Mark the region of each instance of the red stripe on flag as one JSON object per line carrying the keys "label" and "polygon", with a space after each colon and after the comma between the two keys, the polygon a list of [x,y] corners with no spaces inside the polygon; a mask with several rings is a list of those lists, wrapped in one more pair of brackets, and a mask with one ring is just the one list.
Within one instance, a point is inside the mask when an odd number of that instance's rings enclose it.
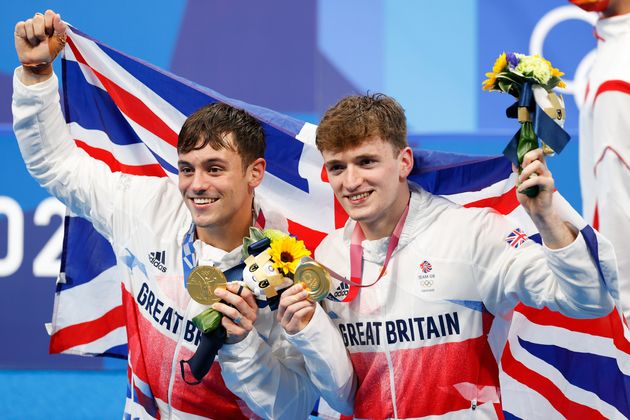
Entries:
{"label": "red stripe on flag", "polygon": [[515,309],[526,317],[529,321],[539,325],[561,327],[576,332],[608,338],[612,339],[616,347],[622,351],[630,354],[630,343],[623,334],[623,324],[619,314],[615,308],[607,316],[594,319],[580,319],[568,318],[557,312],[552,311],[547,308],[539,309],[528,307],[520,303]]}
{"label": "red stripe on flag", "polygon": [[70,37],[68,37],[67,41],[74,54],[77,61],[89,67],[103,85],[119,109],[132,120],[140,125],[145,129],[168,143],[177,148],[178,134],[174,131],[160,118],[142,101],[130,93],[123,89],[91,67],[86,61]]}
{"label": "red stripe on flag", "polygon": [[60,353],[73,347],[89,343],[97,340],[103,337],[117,328],[125,326],[125,312],[123,306],[119,305],[98,318],[94,320],[69,326],[61,329],[52,335],[49,348],[49,354]]}
{"label": "red stripe on flag", "polygon": [[565,395],[552,381],[527,367],[513,356],[508,342],[505,347],[502,358],[502,364],[504,372],[515,380],[539,393],[562,415],[566,418],[583,419],[588,419],[592,420],[599,419],[606,419],[598,411],[568,399]]}
{"label": "red stripe on flag", "polygon": [[334,213],[335,229],[338,229],[344,227],[344,226],[347,221],[349,217],[336,197],[334,197]]}
{"label": "red stripe on flag", "polygon": [[139,175],[161,177],[165,177],[166,174],[162,167],[158,164],[136,165],[138,166],[122,164],[115,158],[113,154],[106,150],[90,146],[86,143],[80,140],[74,139],[77,146],[85,151],[92,157],[105,163],[109,167],[112,172],[121,172],[132,175]]}
{"label": "red stripe on flag", "polygon": [[327,233],[318,231],[307,227],[300,224],[291,220],[287,219],[288,225],[288,229],[289,233],[295,236],[300,240],[303,240],[305,245],[308,250],[314,251],[322,240],[326,237]]}
{"label": "red stripe on flag", "polygon": [[465,204],[464,207],[471,208],[492,208],[500,213],[504,215],[508,214],[515,210],[520,204],[516,196],[516,187],[514,187],[507,192],[499,196],[496,196],[483,199]]}

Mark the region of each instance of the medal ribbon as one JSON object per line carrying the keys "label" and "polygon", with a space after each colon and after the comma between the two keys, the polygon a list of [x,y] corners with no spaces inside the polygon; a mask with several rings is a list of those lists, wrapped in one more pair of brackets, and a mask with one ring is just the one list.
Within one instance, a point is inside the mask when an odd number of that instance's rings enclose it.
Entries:
{"label": "medal ribbon", "polygon": [[[180,360],[181,375],[184,382],[190,385],[196,385],[201,383],[203,379],[209,371],[215,359],[217,353],[224,343],[227,336],[224,327],[218,327],[208,333],[202,333],[199,345],[191,358],[187,360]],[[195,235],[195,226],[192,222],[190,228],[184,236],[182,246],[182,257],[184,276],[184,285],[187,286],[187,280],[191,273],[198,263],[194,247]],[[242,272],[245,266],[242,261],[241,263],[223,272],[228,282],[236,280],[242,279]],[[261,210],[255,222],[255,226],[260,228],[265,220]],[[194,379],[187,378],[185,366],[188,365]]]}
{"label": "medal ribbon", "polygon": [[191,225],[184,237],[182,247],[182,258],[184,274],[184,286],[187,287],[187,280],[190,275],[191,271],[197,266],[197,259],[194,247],[195,227],[194,223],[191,223]]}
{"label": "medal ribbon", "polygon": [[332,277],[348,285],[349,287],[348,293],[344,299],[340,300],[333,296],[332,293],[328,295],[328,298],[335,301],[346,302],[348,303],[355,299],[358,294],[359,289],[365,287],[370,287],[376,284],[384,275],[392,255],[398,244],[409,210],[409,203],[408,203],[391,235],[384,263],[379,275],[374,281],[368,284],[362,284],[362,272],[363,252],[362,241],[365,240],[365,234],[357,221],[352,234],[350,249],[350,271],[351,279],[349,280],[326,267]]}

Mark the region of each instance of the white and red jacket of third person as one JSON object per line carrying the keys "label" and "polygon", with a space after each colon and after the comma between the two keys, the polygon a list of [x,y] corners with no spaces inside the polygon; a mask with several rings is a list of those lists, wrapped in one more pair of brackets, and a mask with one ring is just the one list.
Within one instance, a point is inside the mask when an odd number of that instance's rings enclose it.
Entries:
{"label": "white and red jacket of third person", "polygon": [[[612,310],[613,303],[580,233],[574,242],[563,249],[550,250],[525,237],[506,240],[516,229],[505,217],[485,209],[467,209],[412,185],[410,209],[397,247],[381,280],[371,287],[362,288],[352,303],[325,301],[325,309],[342,334],[346,346],[350,353],[358,381],[354,412],[355,418],[423,418],[433,416],[448,418],[497,418],[501,409],[497,361],[504,346],[511,312],[519,300],[532,307],[542,306],[581,318],[607,315]],[[346,278],[350,277],[349,257],[350,241],[355,222],[349,221],[346,226],[327,237],[317,249],[316,259]],[[389,238],[363,242],[363,283],[368,284],[376,279],[384,261]],[[335,295],[341,300],[347,292],[346,285],[336,281]],[[610,244],[604,245],[600,252],[614,262]]]}
{"label": "white and red jacket of third person", "polygon": [[[309,377],[303,355],[284,338],[283,330],[268,307],[259,311],[254,330],[242,342],[223,346],[218,355],[222,370],[216,361],[200,385],[190,386],[181,379],[179,360],[191,359],[201,335],[190,319],[207,308],[191,300],[184,286],[182,252],[183,239],[191,224],[191,217],[174,182],[165,178],[133,176],[111,172],[104,163],[94,160],[74,145],[61,112],[56,75],[44,83],[26,87],[14,76],[13,114],[15,131],[23,157],[32,176],[75,213],[90,220],[98,231],[112,243],[122,276],[122,299],[125,310],[129,355],[129,390],[125,407],[125,418],[212,419],[235,419],[253,417],[292,419],[307,418],[319,394]],[[320,392],[337,410],[348,411],[352,404],[352,368],[341,339],[324,315],[321,325],[330,332],[325,347],[310,354],[308,363],[331,366],[336,375],[323,371],[321,378],[311,375],[321,388]],[[196,240],[194,244],[200,265],[213,265],[225,270],[238,264],[241,259],[240,247],[228,253]],[[331,380],[339,377],[340,385]]]}
{"label": "white and red jacket of third person", "polygon": [[579,150],[580,164],[580,176],[584,218],[613,243],[618,261],[620,300],[626,319],[630,319],[630,51],[630,13],[599,20],[596,25],[597,46],[596,57],[589,75],[586,90],[583,95],[579,93],[584,100],[580,114]]}

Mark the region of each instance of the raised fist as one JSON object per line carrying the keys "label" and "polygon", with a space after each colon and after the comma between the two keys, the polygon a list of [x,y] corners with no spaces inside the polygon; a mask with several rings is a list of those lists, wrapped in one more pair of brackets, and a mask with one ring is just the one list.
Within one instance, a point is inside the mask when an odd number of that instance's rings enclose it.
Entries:
{"label": "raised fist", "polygon": [[45,14],[37,13],[31,18],[25,21],[21,21],[16,24],[14,37],[16,50],[19,60],[22,64],[25,70],[29,71],[36,74],[48,74],[52,73],[52,63],[64,46],[66,41],[66,24],[61,21],[60,15],[48,9]]}

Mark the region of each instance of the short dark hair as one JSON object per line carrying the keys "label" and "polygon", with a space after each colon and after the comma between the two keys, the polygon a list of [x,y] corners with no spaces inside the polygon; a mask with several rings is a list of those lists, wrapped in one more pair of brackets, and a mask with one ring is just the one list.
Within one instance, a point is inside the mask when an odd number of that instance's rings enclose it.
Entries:
{"label": "short dark hair", "polygon": [[[226,104],[217,102],[205,106],[194,112],[184,123],[178,137],[177,152],[181,154],[201,149],[208,145],[215,149],[231,149],[240,155],[244,168],[257,159],[264,156],[265,150],[265,140],[264,131],[259,121],[245,111]],[[225,141],[225,136],[230,133],[234,133],[235,140],[233,145]]]}
{"label": "short dark hair", "polygon": [[316,144],[320,152],[325,151],[339,152],[360,145],[363,141],[372,136],[380,136],[382,140],[391,144],[397,153],[407,146],[407,135],[406,120],[404,109],[395,99],[380,93],[369,95],[349,96],[342,99],[325,113],[317,129],[316,136]]}

